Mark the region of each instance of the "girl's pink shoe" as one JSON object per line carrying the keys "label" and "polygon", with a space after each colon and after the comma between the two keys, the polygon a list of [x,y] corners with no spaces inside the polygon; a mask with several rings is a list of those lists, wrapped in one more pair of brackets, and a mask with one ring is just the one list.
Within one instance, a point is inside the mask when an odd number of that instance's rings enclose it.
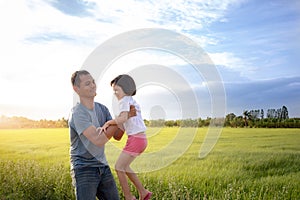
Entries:
{"label": "girl's pink shoe", "polygon": [[151,198],[152,194],[152,192],[148,192],[146,196],[145,195],[144,200],[149,200]]}

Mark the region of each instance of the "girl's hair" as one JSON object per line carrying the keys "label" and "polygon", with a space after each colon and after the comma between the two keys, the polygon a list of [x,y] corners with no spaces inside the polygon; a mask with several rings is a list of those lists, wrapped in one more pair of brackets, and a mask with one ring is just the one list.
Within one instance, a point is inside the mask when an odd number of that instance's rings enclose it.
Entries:
{"label": "girl's hair", "polygon": [[122,89],[126,95],[133,96],[136,94],[136,86],[134,81],[132,77],[126,74],[122,74],[113,79],[110,84],[111,86],[116,85],[117,85],[122,88]]}

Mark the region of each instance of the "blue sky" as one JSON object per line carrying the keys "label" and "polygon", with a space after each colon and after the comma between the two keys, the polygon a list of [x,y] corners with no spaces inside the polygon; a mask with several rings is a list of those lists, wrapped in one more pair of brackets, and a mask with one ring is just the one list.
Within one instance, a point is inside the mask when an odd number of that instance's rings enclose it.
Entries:
{"label": "blue sky", "polygon": [[[262,0],[190,1],[183,0],[161,1],[135,1],[131,0],[115,1],[98,1],[94,0],[78,1],[68,0],[64,1],[52,0],[45,1],[31,0],[19,0],[17,4],[13,1],[0,1],[1,45],[0,88],[2,92],[0,100],[0,115],[13,116],[23,116],[34,119],[58,119],[62,117],[67,117],[73,104],[73,93],[70,83],[70,76],[76,70],[80,69],[84,62],[94,49],[109,39],[119,34],[136,29],[151,28],[164,28],[182,34],[196,42],[208,54],[215,65],[223,81],[226,97],[226,113],[232,112],[238,115],[242,115],[243,110],[260,109],[281,108],[284,104],[288,108],[290,117],[300,117],[300,2],[296,0],[284,1],[280,0],[270,1]],[[148,51],[125,56],[114,63],[116,70],[108,70],[105,79],[99,80],[97,100],[111,107],[111,87],[106,83],[118,73],[125,73],[135,67],[150,64],[168,65],[174,67],[183,65],[181,60],[169,55]],[[180,113],[173,112],[177,107],[167,107],[174,97],[167,94],[166,88],[159,88],[157,86],[145,87],[138,98],[143,107],[145,119],[150,117],[152,107],[162,106],[167,118],[180,118]],[[205,80],[195,76],[187,66],[182,72],[194,89],[201,102],[199,107],[200,117],[205,117],[210,115],[209,91],[195,89],[199,86],[205,86]],[[167,95],[155,104],[146,99]]]}

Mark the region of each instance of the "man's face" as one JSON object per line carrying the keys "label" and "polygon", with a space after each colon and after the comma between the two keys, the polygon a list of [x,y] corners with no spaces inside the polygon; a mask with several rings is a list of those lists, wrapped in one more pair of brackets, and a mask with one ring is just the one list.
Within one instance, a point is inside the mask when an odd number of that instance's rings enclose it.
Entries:
{"label": "man's face", "polygon": [[80,97],[95,97],[96,95],[96,86],[95,81],[91,75],[87,74],[88,75],[81,75],[80,78],[80,83],[79,87],[77,86],[74,88],[76,92],[77,92]]}

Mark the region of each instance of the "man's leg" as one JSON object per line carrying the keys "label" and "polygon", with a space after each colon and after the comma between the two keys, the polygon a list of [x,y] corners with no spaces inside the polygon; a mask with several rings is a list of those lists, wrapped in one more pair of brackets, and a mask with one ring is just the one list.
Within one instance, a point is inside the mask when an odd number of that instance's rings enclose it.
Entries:
{"label": "man's leg", "polygon": [[97,176],[97,168],[90,167],[86,167],[86,168],[75,169],[73,172],[72,177],[74,183],[75,189],[75,195],[77,200],[95,200],[97,191],[97,188],[99,184],[99,176]]}
{"label": "man's leg", "polygon": [[109,166],[98,167],[98,172],[101,180],[97,190],[97,196],[99,200],[120,200],[118,190],[116,184],[116,183],[109,167]]}

